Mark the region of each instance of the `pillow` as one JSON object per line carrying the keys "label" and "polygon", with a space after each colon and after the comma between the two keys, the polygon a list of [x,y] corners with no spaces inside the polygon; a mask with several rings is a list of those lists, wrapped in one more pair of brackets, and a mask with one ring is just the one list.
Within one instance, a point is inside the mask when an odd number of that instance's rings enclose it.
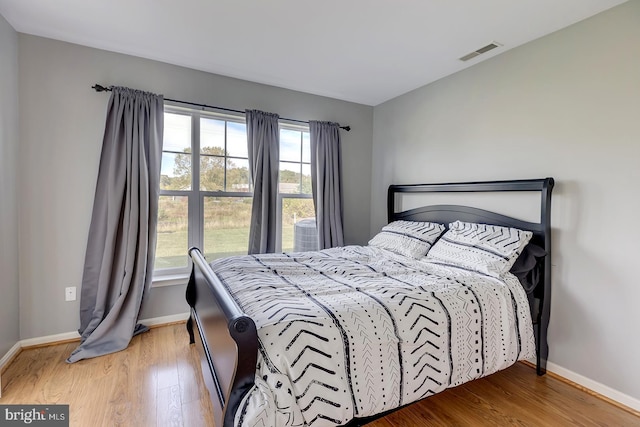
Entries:
{"label": "pillow", "polygon": [[532,232],[511,228],[484,224],[470,223],[457,221],[449,225],[449,229],[438,241],[428,253],[426,261],[458,267],[497,277],[509,271],[513,264],[533,235]]}
{"label": "pillow", "polygon": [[369,245],[389,250],[402,255],[418,259],[424,257],[445,228],[442,224],[427,222],[408,221],[400,220],[391,223],[383,227],[381,231],[369,241]]}
{"label": "pillow", "polygon": [[540,277],[540,268],[535,268],[538,266],[536,258],[546,257],[547,253],[543,248],[532,243],[528,243],[525,247],[520,255],[518,256],[510,270],[510,272],[516,276],[527,292],[532,291],[538,284]]}

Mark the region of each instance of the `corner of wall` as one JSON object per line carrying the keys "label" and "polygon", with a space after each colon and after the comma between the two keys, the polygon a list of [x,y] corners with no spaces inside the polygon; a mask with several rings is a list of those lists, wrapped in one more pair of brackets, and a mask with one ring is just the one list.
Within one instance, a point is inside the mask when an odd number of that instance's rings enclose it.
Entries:
{"label": "corner of wall", "polygon": [[19,339],[19,298],[18,253],[19,249],[18,228],[18,166],[17,168],[19,147],[18,124],[18,34],[8,22],[0,14],[0,201],[0,236],[0,254],[0,291],[3,295],[0,299],[0,357],[10,351]]}

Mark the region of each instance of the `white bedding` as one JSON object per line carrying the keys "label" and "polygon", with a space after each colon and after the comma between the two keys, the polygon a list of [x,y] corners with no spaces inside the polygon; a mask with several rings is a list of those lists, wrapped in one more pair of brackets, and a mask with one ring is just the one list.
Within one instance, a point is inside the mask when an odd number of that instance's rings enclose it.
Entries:
{"label": "white bedding", "polygon": [[517,279],[509,273],[498,279],[459,269],[440,266],[394,254],[384,249],[367,246],[349,246],[317,252],[234,257],[212,262],[213,269],[247,315],[253,318],[257,326],[260,348],[255,386],[244,400],[236,416],[236,426],[332,426],[344,424],[356,417],[366,417],[404,405],[443,390],[506,368],[517,360],[532,358],[536,353],[527,297]]}

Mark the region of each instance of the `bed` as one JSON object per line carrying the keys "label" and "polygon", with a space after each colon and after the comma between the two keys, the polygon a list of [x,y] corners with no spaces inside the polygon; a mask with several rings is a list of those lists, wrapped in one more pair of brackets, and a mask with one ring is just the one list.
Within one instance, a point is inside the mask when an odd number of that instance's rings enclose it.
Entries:
{"label": "bed", "polygon": [[[536,359],[537,374],[545,374],[548,349],[546,336],[550,311],[551,273],[551,240],[550,207],[553,178],[529,180],[408,185],[391,185],[388,191],[388,225],[365,246],[349,246],[316,252],[233,257],[208,263],[196,247],[188,250],[194,265],[185,296],[192,312],[186,326],[192,343],[198,347],[204,381],[210,393],[216,426],[304,426],[363,425],[394,410],[448,388],[504,369],[519,360]],[[455,205],[435,205],[396,211],[399,197],[411,193],[445,193],[496,192],[536,192],[540,194],[540,222],[529,222],[474,207]]]}

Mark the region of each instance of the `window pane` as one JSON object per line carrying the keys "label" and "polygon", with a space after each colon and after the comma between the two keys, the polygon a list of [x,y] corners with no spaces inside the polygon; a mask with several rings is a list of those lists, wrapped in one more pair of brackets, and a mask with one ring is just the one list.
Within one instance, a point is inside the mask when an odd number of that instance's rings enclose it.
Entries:
{"label": "window pane", "polygon": [[280,160],[299,162],[301,161],[301,132],[288,129],[280,129]]}
{"label": "window pane", "polygon": [[161,170],[160,189],[165,190],[191,190],[191,154],[176,154],[163,152],[161,163]]}
{"label": "window pane", "polygon": [[226,191],[235,192],[248,192],[252,191],[249,170],[249,165],[248,160],[238,159],[227,159],[227,186]]}
{"label": "window pane", "polygon": [[191,117],[187,115],[176,114],[172,113],[164,113],[164,125],[163,150],[167,151],[184,152],[191,152]]}
{"label": "window pane", "polygon": [[300,181],[301,163],[296,163],[280,162],[279,179],[279,193],[300,193]]}
{"label": "window pane", "polygon": [[252,197],[204,197],[204,253],[209,261],[232,255],[248,254],[249,229],[251,217]]}
{"label": "window pane", "polygon": [[224,155],[225,145],[224,146],[225,136],[225,120],[218,120],[207,118],[200,118],[200,141],[201,153],[207,154]]}
{"label": "window pane", "polygon": [[165,268],[187,267],[188,233],[188,196],[160,196],[158,208],[157,240],[154,270]]}
{"label": "window pane", "polygon": [[314,211],[313,200],[309,198],[304,199],[284,198],[282,209],[282,252],[298,252],[318,249],[318,243],[315,222],[315,215]]}
{"label": "window pane", "polygon": [[216,156],[200,155],[200,190],[205,191],[224,191],[224,170],[225,158]]}
{"label": "window pane", "polygon": [[311,171],[311,167],[307,164],[303,164],[302,167],[302,186],[301,193],[306,194],[312,194]]}
{"label": "window pane", "polygon": [[246,129],[246,124],[234,122],[227,122],[227,155],[235,157],[241,157],[248,158],[248,149]]}
{"label": "window pane", "polygon": [[310,136],[309,132],[303,132],[302,135],[302,161],[305,162],[310,163]]}

